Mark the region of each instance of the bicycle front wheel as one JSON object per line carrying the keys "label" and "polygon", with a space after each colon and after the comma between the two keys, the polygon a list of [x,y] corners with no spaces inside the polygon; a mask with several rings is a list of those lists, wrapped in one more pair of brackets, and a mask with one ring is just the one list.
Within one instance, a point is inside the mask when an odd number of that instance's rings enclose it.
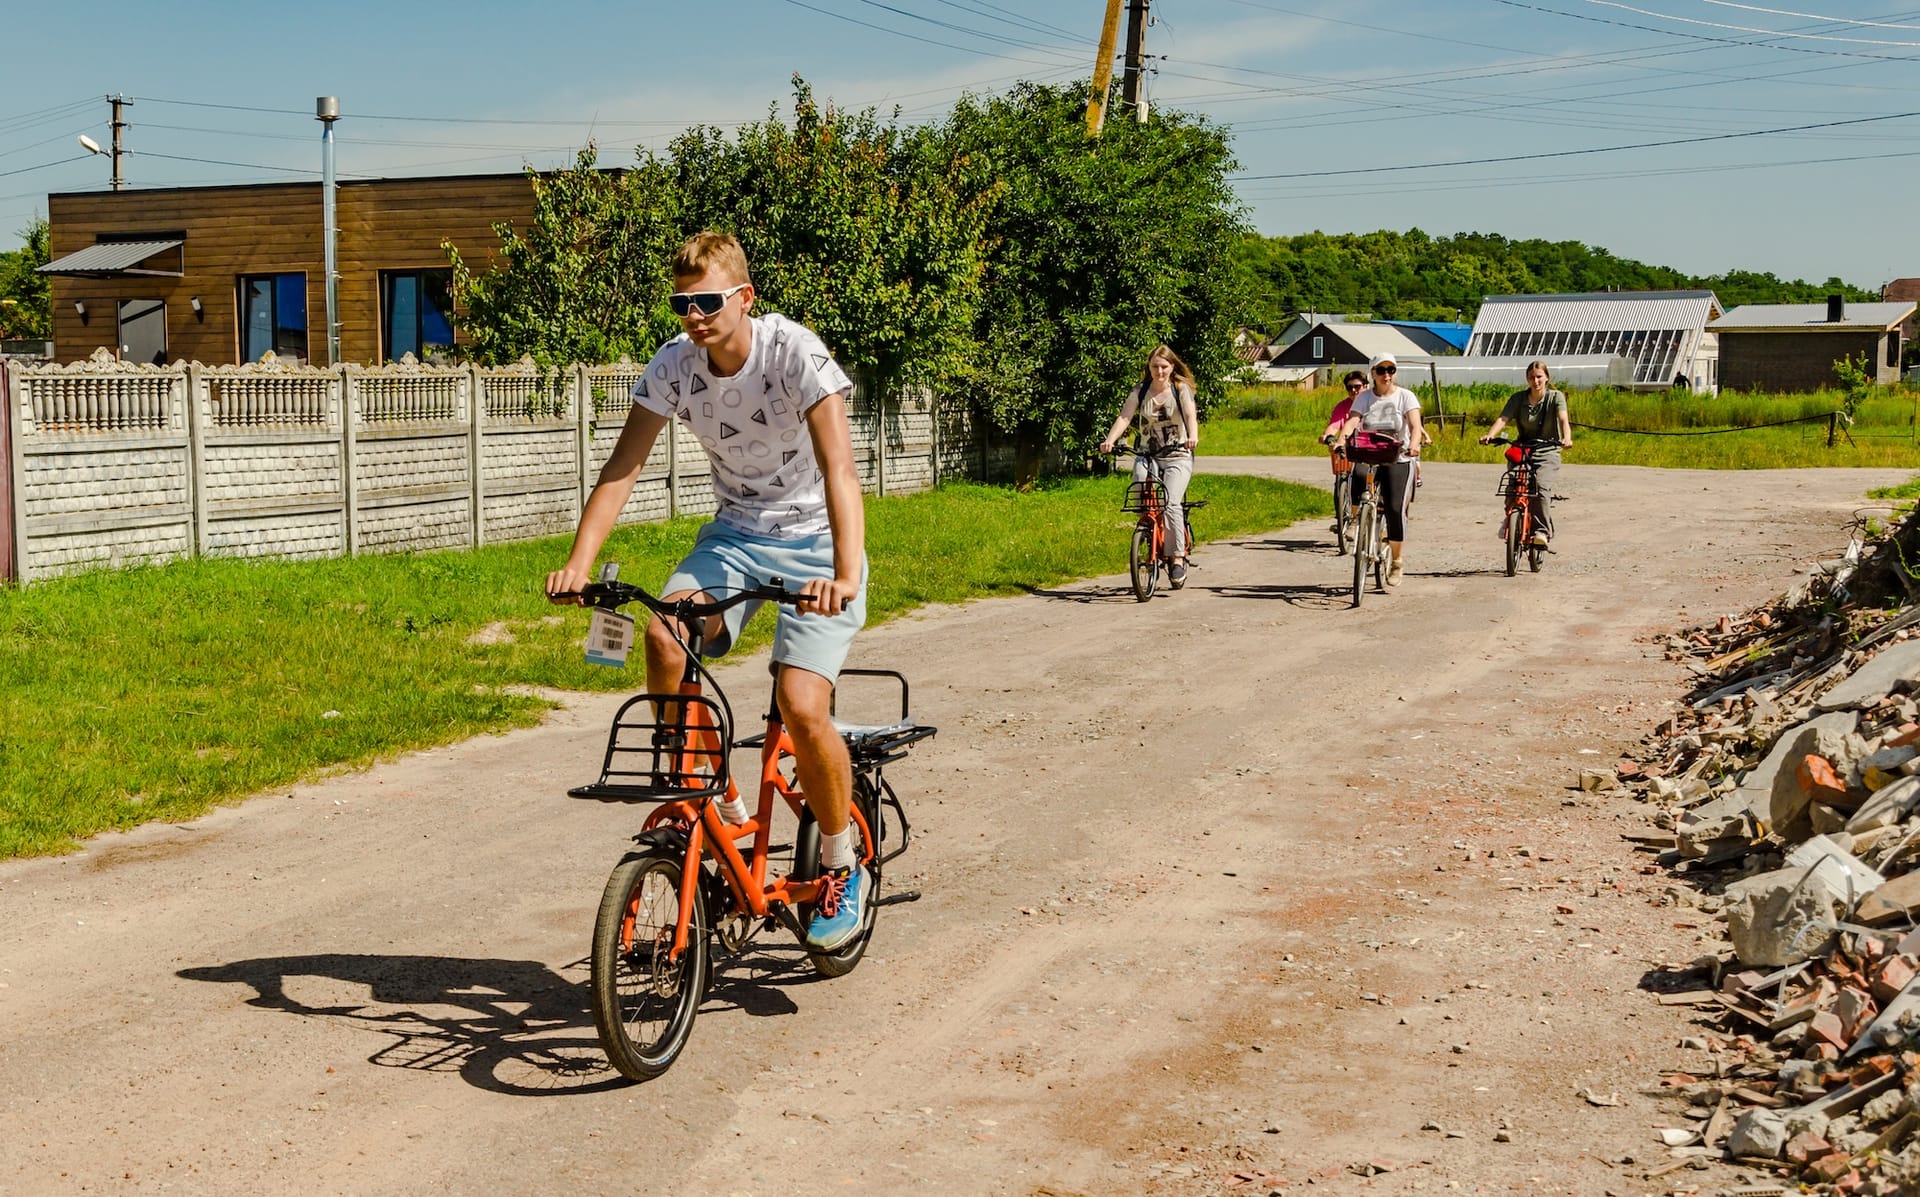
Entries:
{"label": "bicycle front wheel", "polygon": [[1362,603],[1371,547],[1371,536],[1374,524],[1374,512],[1371,506],[1361,505],[1355,524],[1355,535],[1352,559],[1353,563],[1352,606],[1359,607]]}
{"label": "bicycle front wheel", "polygon": [[685,859],[673,852],[650,848],[623,859],[610,876],[598,911],[591,955],[591,995],[596,1029],[609,1062],[621,1075],[640,1082],[659,1076],[673,1064],[688,1042],[710,967],[707,919],[703,901],[694,903],[687,945],[677,960],[671,956],[679,910],[679,886]]}
{"label": "bicycle front wheel", "polygon": [[1130,572],[1132,588],[1137,601],[1146,602],[1152,597],[1156,589],[1158,563],[1155,556],[1152,530],[1144,525],[1136,525],[1132,537],[1130,551]]}
{"label": "bicycle front wheel", "polygon": [[1353,509],[1349,483],[1344,475],[1337,479],[1334,489],[1334,520],[1338,555],[1345,555],[1349,547],[1349,535],[1353,518]]}
{"label": "bicycle front wheel", "polygon": [[1517,508],[1508,511],[1507,518],[1505,544],[1505,574],[1510,577],[1515,575],[1522,548],[1523,539],[1526,535],[1524,512]]}

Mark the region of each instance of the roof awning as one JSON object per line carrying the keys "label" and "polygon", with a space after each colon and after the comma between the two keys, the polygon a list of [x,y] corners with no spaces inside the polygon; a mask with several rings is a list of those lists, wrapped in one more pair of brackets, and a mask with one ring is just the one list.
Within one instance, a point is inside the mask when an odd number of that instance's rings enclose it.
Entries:
{"label": "roof awning", "polygon": [[124,275],[182,277],[183,269],[162,269],[140,268],[140,264],[160,254],[183,246],[185,239],[101,242],[38,267],[38,273],[94,277],[111,277]]}

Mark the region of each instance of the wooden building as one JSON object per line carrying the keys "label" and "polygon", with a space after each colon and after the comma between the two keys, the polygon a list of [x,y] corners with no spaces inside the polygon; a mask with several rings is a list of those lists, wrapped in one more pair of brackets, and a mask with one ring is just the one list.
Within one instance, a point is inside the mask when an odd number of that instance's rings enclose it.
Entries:
{"label": "wooden building", "polygon": [[1390,352],[1403,364],[1410,359],[1425,361],[1431,354],[1402,330],[1382,323],[1355,323],[1323,321],[1313,325],[1307,332],[1272,357],[1276,366],[1287,367],[1343,365],[1364,368],[1373,356]]}
{"label": "wooden building", "polygon": [[[55,357],[62,362],[80,360],[102,346],[138,362],[196,360],[209,364],[254,361],[265,352],[328,365],[321,184],[298,183],[63,193],[49,196],[52,292]],[[532,189],[524,173],[342,182],[336,196],[339,332],[342,361],[376,364],[455,342],[449,268],[442,241],[452,241],[475,268],[482,268],[499,246],[494,221],[526,222],[533,210]]]}
{"label": "wooden building", "polygon": [[1833,365],[1841,358],[1866,359],[1866,372],[1882,385],[1899,381],[1904,344],[1901,325],[1913,315],[1917,305],[1911,301],[1847,303],[1837,294],[1823,304],[1750,304],[1734,308],[1708,326],[1719,335],[1721,386],[1732,390],[1810,392],[1838,385]]}

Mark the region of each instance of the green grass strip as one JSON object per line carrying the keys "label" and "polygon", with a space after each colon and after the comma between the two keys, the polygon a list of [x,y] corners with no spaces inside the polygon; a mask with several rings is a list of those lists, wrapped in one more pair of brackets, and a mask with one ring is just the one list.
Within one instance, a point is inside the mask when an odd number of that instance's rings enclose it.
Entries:
{"label": "green grass strip", "polygon": [[[1628,431],[1606,432],[1577,428],[1568,463],[1630,465],[1664,468],[1731,469],[1830,467],[1883,467],[1920,469],[1920,440],[1916,439],[1917,396],[1902,389],[1889,389],[1862,402],[1852,427],[1829,449],[1824,414],[1843,405],[1840,394],[1701,396],[1578,391],[1569,395],[1569,411],[1577,423]],[[1202,425],[1201,455],[1322,456],[1318,439],[1340,394],[1324,390],[1306,393],[1236,392],[1227,405]],[[1450,418],[1423,455],[1435,461],[1497,461],[1500,450],[1476,444],[1499,411],[1504,398],[1483,385],[1462,396],[1450,387],[1443,398]],[[1763,428],[1750,426],[1797,417],[1820,417],[1820,422]]]}
{"label": "green grass strip", "polygon": [[[203,559],[127,571],[101,571],[0,592],[0,858],[60,852],[98,831],[197,816],[211,806],[401,752],[536,723],[550,704],[515,687],[637,691],[642,671],[598,668],[581,660],[587,613],[543,601],[543,576],[565,556],[566,537],[455,552],[298,562]],[[927,604],[1026,592],[1082,577],[1125,571],[1129,518],[1120,509],[1120,478],[1060,482],[1031,492],[957,484],[920,496],[868,500],[870,626]],[[1248,477],[1203,477],[1192,492],[1214,501],[1194,522],[1201,540],[1266,530],[1330,510],[1326,492]],[[621,561],[623,579],[656,585],[691,545],[699,519],[619,529],[603,556]],[[774,622],[765,612],[747,629],[742,648],[764,645]]]}

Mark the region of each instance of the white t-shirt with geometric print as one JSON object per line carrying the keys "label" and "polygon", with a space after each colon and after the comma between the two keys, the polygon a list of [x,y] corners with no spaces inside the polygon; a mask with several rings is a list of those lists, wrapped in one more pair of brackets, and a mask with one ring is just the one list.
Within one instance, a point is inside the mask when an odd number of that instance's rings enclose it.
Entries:
{"label": "white t-shirt with geometric print", "polygon": [[722,377],[712,367],[707,351],[682,334],[665,344],[652,358],[631,392],[635,403],[655,413],[684,421],[700,440],[710,460],[719,521],[748,534],[784,539],[808,538],[829,530],[823,477],[805,421],[806,414],[822,397],[851,391],[851,383],[818,336],[804,326],[775,312],[751,318],[752,343],[747,360],[738,373]]}

